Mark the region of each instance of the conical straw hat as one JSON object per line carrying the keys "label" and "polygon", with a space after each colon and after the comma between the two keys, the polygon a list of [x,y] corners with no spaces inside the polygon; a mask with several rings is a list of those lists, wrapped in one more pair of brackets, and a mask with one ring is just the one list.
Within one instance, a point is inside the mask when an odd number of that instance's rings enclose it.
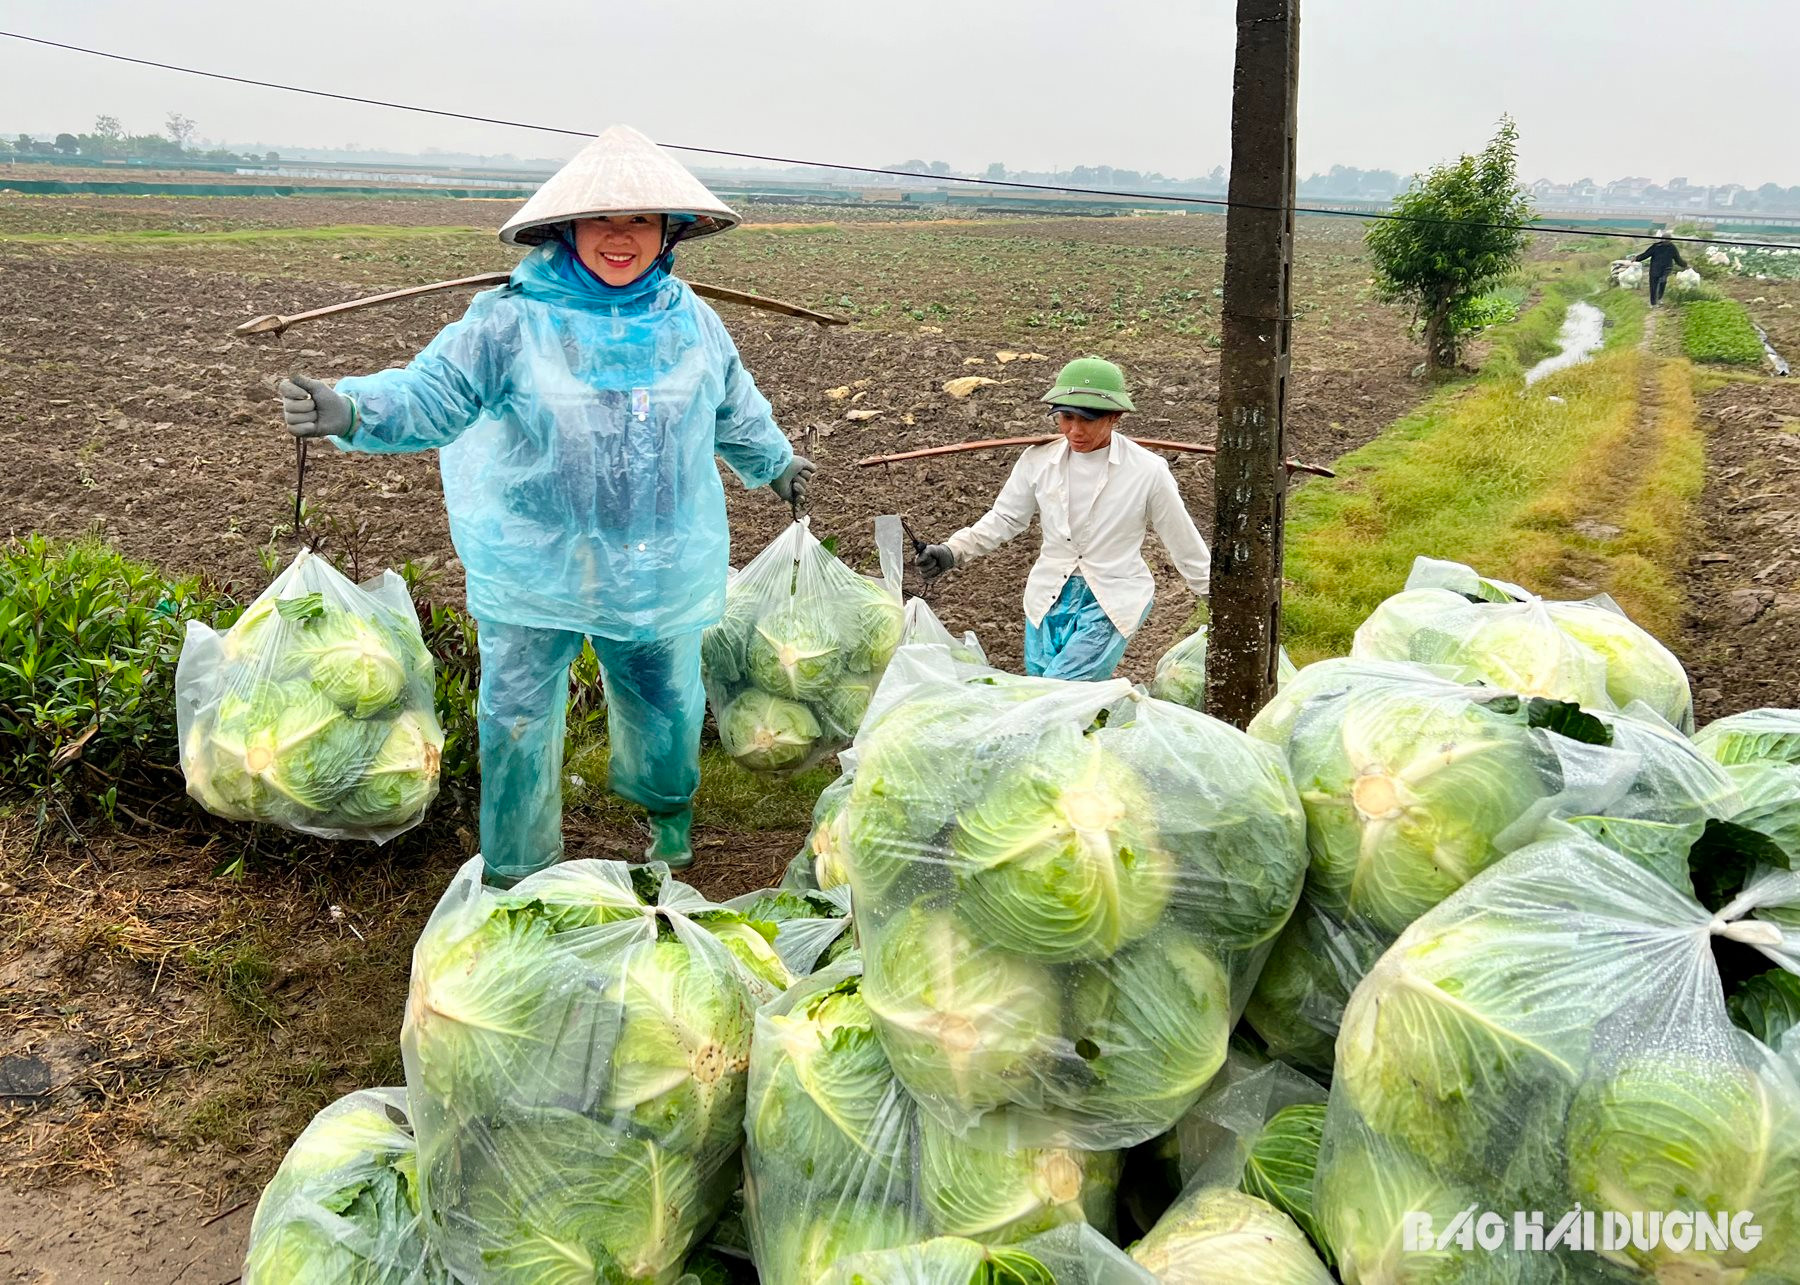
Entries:
{"label": "conical straw hat", "polygon": [[501,241],[516,245],[537,245],[551,238],[553,227],[581,218],[634,213],[688,214],[695,220],[672,229],[672,239],[690,239],[729,229],[742,220],[669,154],[637,130],[624,126],[611,126],[555,173],[500,230]]}

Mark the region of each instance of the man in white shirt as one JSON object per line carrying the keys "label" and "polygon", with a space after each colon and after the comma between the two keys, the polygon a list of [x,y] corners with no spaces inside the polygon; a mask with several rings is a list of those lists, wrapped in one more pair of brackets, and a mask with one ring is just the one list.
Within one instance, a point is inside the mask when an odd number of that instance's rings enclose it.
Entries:
{"label": "man in white shirt", "polygon": [[1154,590],[1153,577],[1141,554],[1146,532],[1154,529],[1190,589],[1204,601],[1209,589],[1210,554],[1183,502],[1166,461],[1115,430],[1123,413],[1134,410],[1120,367],[1097,357],[1085,357],[1066,364],[1044,398],[1063,440],[1030,448],[1021,455],[993,507],[978,522],[923,550],[915,560],[927,579],[977,559],[1024,532],[1035,513],[1042,526],[1042,551],[1028,578],[1024,601],[1027,623],[1025,653],[1027,673],[1078,681],[1102,681],[1114,672],[1130,637],[1148,616]]}

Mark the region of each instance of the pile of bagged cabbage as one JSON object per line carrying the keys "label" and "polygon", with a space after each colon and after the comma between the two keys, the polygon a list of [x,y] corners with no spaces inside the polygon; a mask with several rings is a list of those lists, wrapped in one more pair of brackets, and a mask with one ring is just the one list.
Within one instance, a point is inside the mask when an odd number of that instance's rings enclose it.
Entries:
{"label": "pile of bagged cabbage", "polygon": [[[715,907],[656,867],[569,862],[502,892],[480,887],[478,862],[460,873],[419,940],[402,1042],[409,1086],[336,1103],[297,1142],[259,1207],[245,1280],[881,1283],[1777,1282],[1800,1278],[1800,711],[1753,710],[1683,736],[1687,681],[1655,642],[1612,609],[1605,625],[1511,592],[1488,597],[1470,571],[1471,592],[1411,616],[1413,588],[1375,613],[1357,648],[1433,633],[1430,663],[1365,653],[1297,672],[1245,734],[1121,681],[1077,685],[1001,674],[954,657],[943,640],[900,649],[781,887]],[[1504,668],[1547,678],[1524,691],[1485,677]]]}
{"label": "pile of bagged cabbage", "polygon": [[434,670],[406,584],[391,570],[359,587],[310,551],[303,551],[224,634],[190,621],[176,675],[177,725],[187,791],[211,813],[232,820],[264,822],[327,838],[385,840],[419,823],[436,792],[443,737],[434,708]]}

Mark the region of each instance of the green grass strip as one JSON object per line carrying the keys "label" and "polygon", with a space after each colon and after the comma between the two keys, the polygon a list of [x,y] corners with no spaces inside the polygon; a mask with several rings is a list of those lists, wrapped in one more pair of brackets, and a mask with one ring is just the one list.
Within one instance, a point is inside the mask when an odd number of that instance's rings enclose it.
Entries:
{"label": "green grass strip", "polygon": [[[1284,643],[1299,664],[1348,651],[1355,629],[1382,600],[1401,589],[1415,557],[1422,554],[1466,562],[1485,572],[1546,589],[1545,574],[1576,549],[1570,523],[1587,515],[1563,495],[1567,479],[1583,474],[1598,442],[1627,436],[1636,413],[1644,300],[1632,291],[1592,291],[1591,277],[1548,284],[1538,308],[1496,335],[1494,352],[1480,377],[1444,389],[1373,442],[1337,461],[1338,479],[1308,483],[1289,500],[1285,570]],[[1585,297],[1608,314],[1607,347],[1590,362],[1560,373],[1524,396],[1521,371],[1556,348],[1543,339],[1555,335],[1571,301]]]}

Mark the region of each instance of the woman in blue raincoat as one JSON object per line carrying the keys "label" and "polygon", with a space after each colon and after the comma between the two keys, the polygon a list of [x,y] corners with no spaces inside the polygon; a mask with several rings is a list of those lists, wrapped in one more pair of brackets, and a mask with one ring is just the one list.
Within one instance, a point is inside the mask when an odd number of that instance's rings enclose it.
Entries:
{"label": "woman in blue raincoat", "polygon": [[704,703],[699,657],[701,632],[722,616],[730,548],[717,455],[748,488],[769,487],[786,500],[802,491],[814,467],[791,450],[716,313],[670,272],[677,242],[731,228],[739,218],[665,152],[635,130],[614,126],[567,164],[501,229],[504,242],[534,247],[501,289],[484,292],[407,367],[327,384],[300,374],[283,383],[284,417],[296,436],[331,436],[344,451],[393,452],[438,449],[453,541],[465,569],[469,608],[479,623],[480,840],[489,879],[507,883],[560,860],[562,761],[569,667],[587,638],[600,659],[607,705],[613,791],[648,810],[655,836],[645,855],[680,867],[692,862],[689,832]]}

